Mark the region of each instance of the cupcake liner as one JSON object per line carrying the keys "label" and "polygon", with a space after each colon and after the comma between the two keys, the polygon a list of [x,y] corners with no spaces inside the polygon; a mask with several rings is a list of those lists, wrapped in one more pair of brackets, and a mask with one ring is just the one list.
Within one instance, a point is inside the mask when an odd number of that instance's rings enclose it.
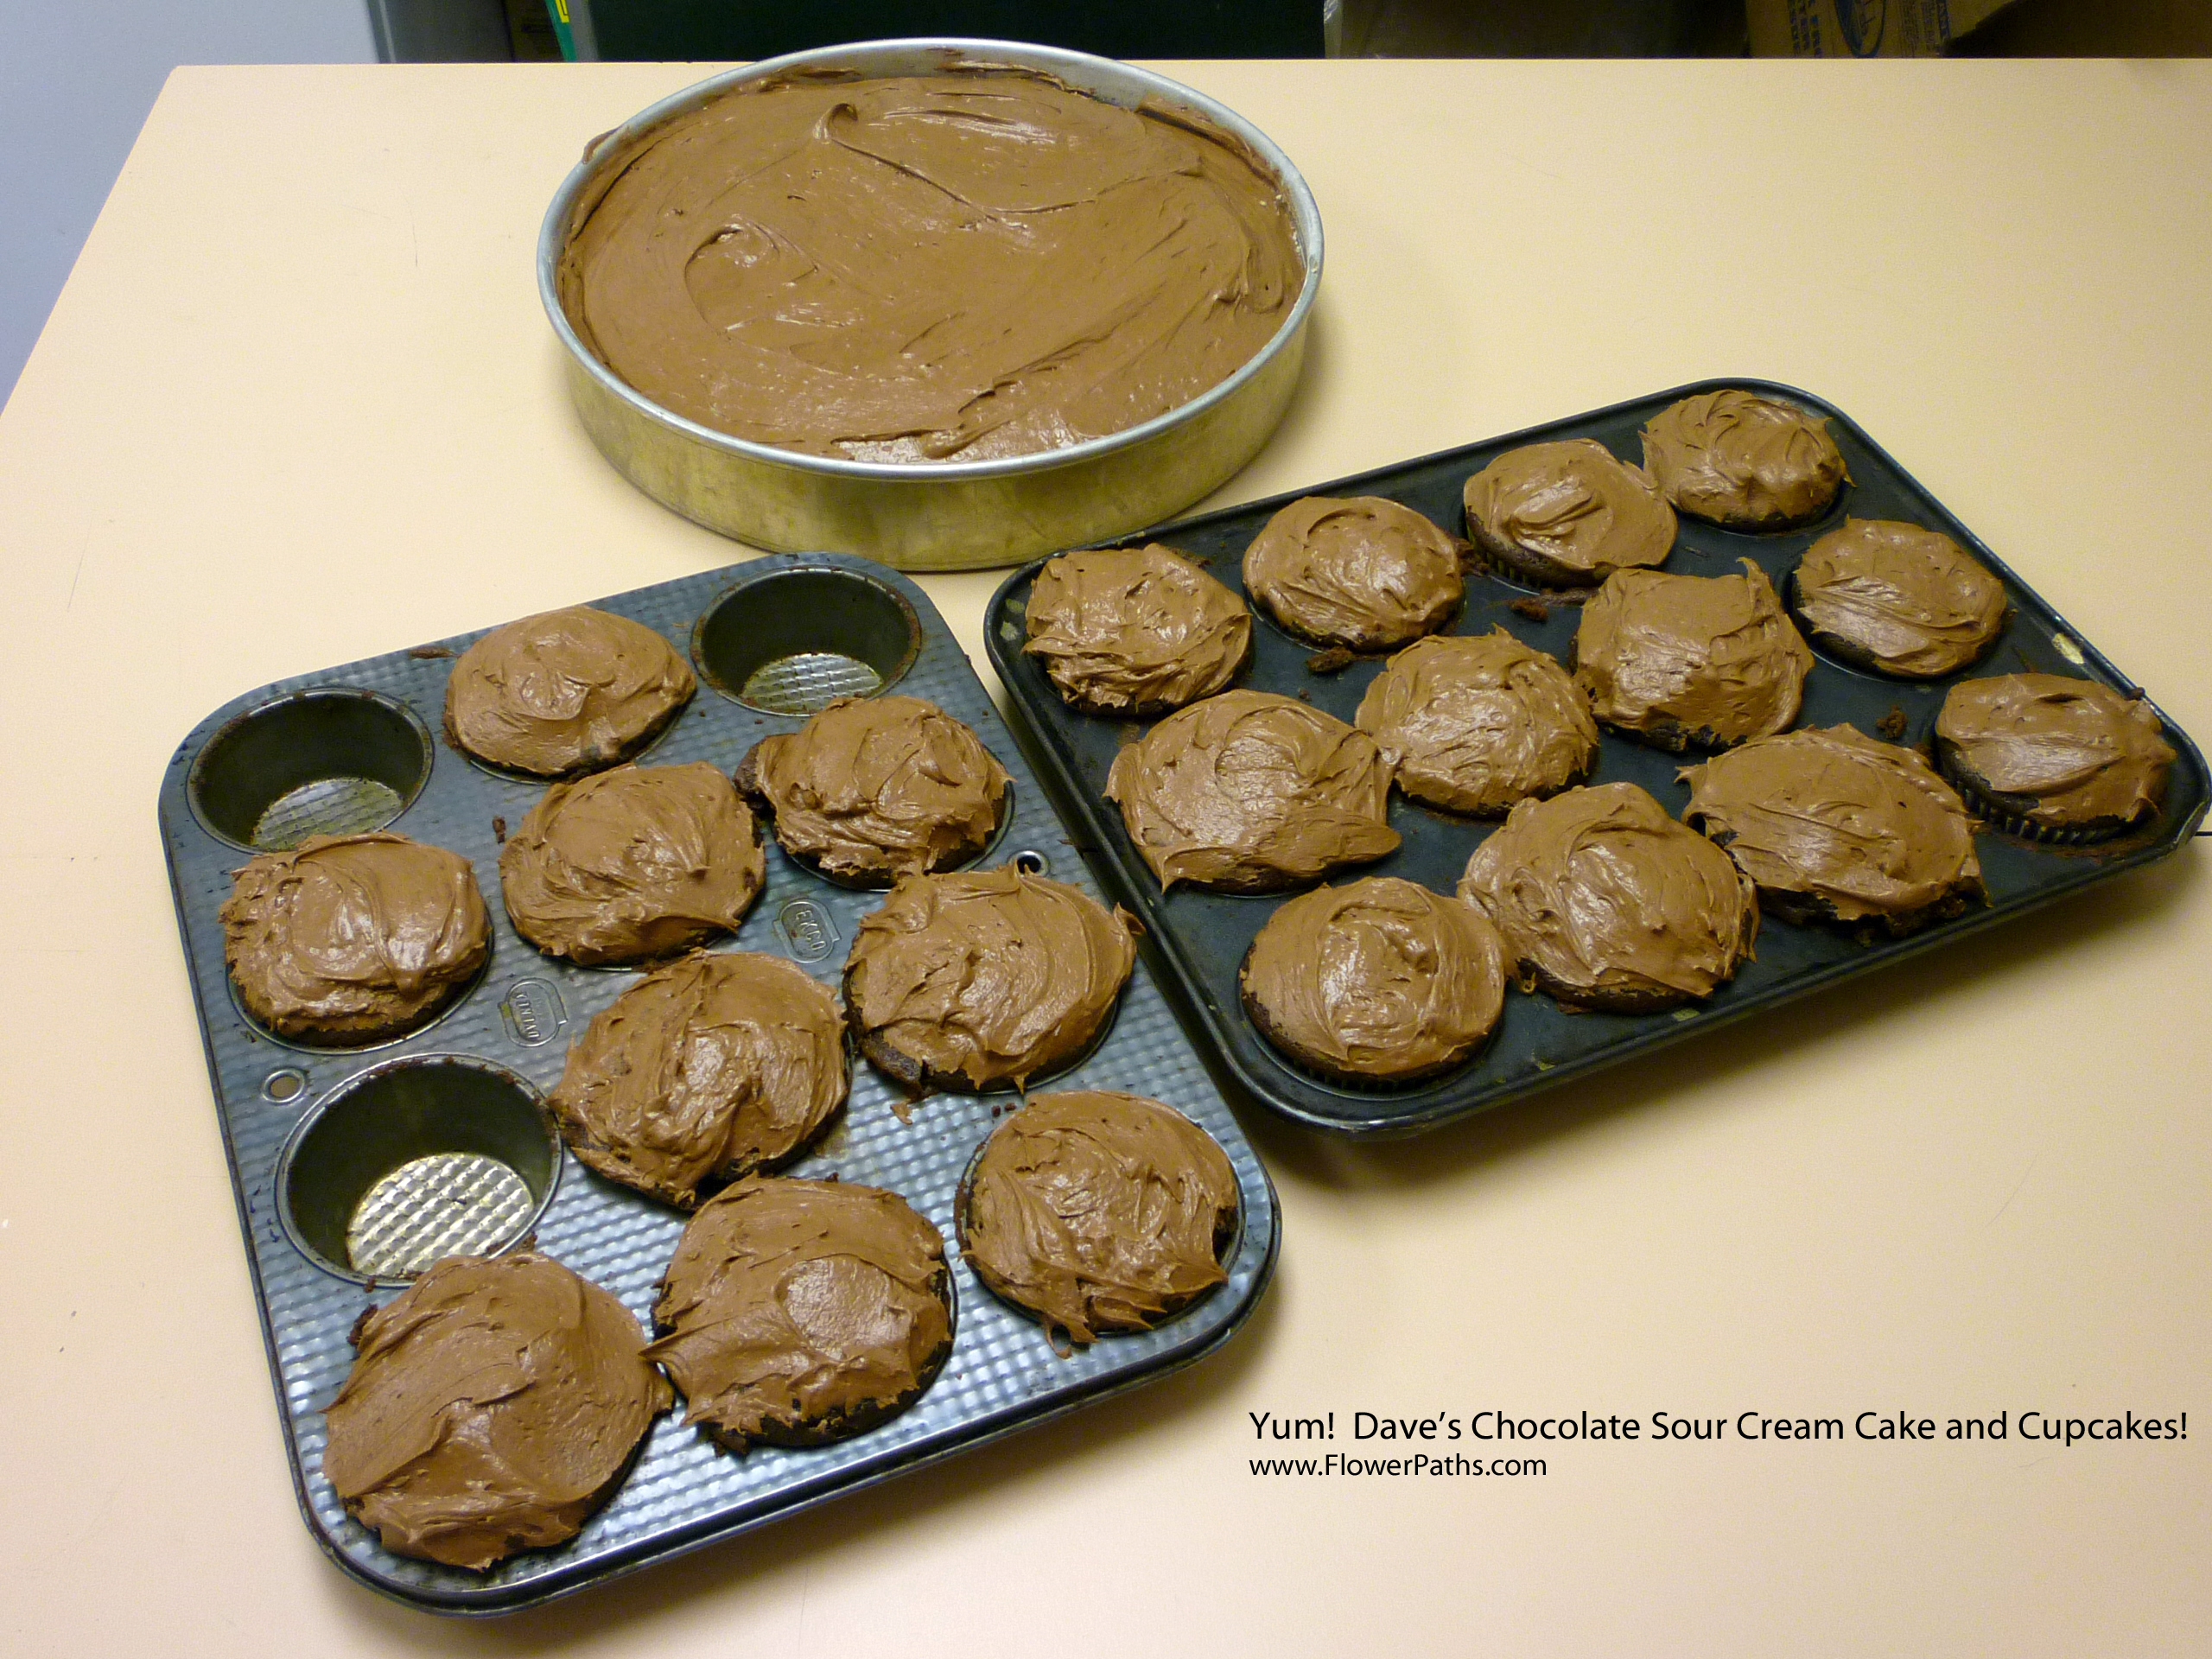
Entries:
{"label": "cupcake liner", "polygon": [[[1834,663],[1847,669],[1906,685],[1930,685],[1965,673],[1986,659],[2005,635],[2001,626],[1971,658],[1936,673],[1912,673],[1889,666],[1851,640],[1816,626],[1803,613],[1798,568],[1792,566],[1784,581],[1783,596],[1788,614],[1809,645]],[[2009,625],[2013,612],[2008,602],[2005,622]]]}
{"label": "cupcake liner", "polygon": [[1638,730],[1619,726],[1598,715],[1598,723],[1605,730],[1651,748],[1675,754],[1695,753],[1713,756],[1740,746],[1750,739],[1722,740],[1707,726],[1692,730],[1674,721],[1662,721],[1647,729]]}
{"label": "cupcake liner", "polygon": [[1471,516],[1466,520],[1468,549],[1474,563],[1487,575],[1529,590],[1548,603],[1580,604],[1602,585],[1603,577],[1593,577],[1587,582],[1565,582],[1549,581],[1535,570],[1519,568],[1514,558],[1533,556],[1496,534]]}
{"label": "cupcake liner", "polygon": [[1425,1086],[1474,1064],[1491,1048],[1503,1015],[1482,1041],[1464,1056],[1445,1064],[1395,1077],[1382,1077],[1327,1067],[1302,1054],[1274,1033],[1262,1006],[1243,986],[1243,972],[1239,972],[1240,1002],[1244,1016],[1265,1042],[1268,1052],[1282,1063],[1302,1074],[1340,1090],[1382,1096]]}
{"label": "cupcake liner", "polygon": [[2018,838],[2049,846],[2082,846],[2111,840],[2155,821],[2158,809],[2126,819],[2107,818],[2064,826],[2044,825],[2026,816],[2025,808],[2033,807],[2032,798],[1997,792],[1959,759],[1955,747],[1938,736],[1932,742],[1934,764],[1940,775],[1953,785],[1979,817],[1990,827]]}

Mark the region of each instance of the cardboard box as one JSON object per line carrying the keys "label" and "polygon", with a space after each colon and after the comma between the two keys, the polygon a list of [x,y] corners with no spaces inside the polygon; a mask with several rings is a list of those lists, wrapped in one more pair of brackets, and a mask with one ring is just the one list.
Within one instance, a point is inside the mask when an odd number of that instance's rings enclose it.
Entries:
{"label": "cardboard box", "polygon": [[1968,31],[2003,8],[2009,0],[1746,0],[1747,19],[1753,55],[1824,57],[1923,56],[1939,54],[1953,39]]}

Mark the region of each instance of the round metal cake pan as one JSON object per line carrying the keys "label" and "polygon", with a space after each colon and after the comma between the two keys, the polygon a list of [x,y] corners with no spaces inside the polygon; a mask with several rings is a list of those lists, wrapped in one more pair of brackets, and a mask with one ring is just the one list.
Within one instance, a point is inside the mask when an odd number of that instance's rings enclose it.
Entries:
{"label": "round metal cake pan", "polygon": [[[567,384],[584,427],[604,455],[643,493],[704,526],[764,550],[848,551],[917,571],[1005,565],[1073,546],[1109,540],[1164,520],[1216,489],[1255,455],[1282,418],[1301,371],[1306,327],[1322,272],[1323,236],[1318,208],[1302,176],[1274,142],[1233,111],[1180,84],[1128,65],[1058,48],[995,41],[929,38],[852,44],[794,54],[715,76],[651,106],[591,144],[556,194],[543,220],[537,252],[540,297],[566,355]],[[1109,103],[1185,110],[1244,144],[1281,188],[1305,276],[1286,320],[1265,347],[1233,374],[1191,402],[1135,427],[1060,449],[991,461],[906,464],[821,458],[738,439],[668,411],[622,381],[584,345],[562,302],[558,271],[568,241],[647,134],[737,86],[800,70],[880,78],[985,64],[1040,70]]]}

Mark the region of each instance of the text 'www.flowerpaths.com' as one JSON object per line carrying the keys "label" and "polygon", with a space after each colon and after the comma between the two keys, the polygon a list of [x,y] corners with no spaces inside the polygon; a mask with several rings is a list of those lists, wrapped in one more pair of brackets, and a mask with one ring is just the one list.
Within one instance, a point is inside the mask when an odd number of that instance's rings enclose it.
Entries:
{"label": "text 'www.flowerpaths.com'", "polygon": [[[1778,1447],[1807,1441],[1885,1447],[2007,1445],[2069,1450],[2186,1440],[2188,1413],[2150,1416],[2130,1410],[2096,1415],[2003,1410],[1985,1416],[1940,1417],[1869,1408],[1853,1414],[1796,1416],[1751,1411],[1689,1415],[1659,1411],[1644,1415],[1589,1413],[1535,1417],[1490,1409],[1463,1417],[1446,1413],[1402,1417],[1360,1409],[1340,1418],[1334,1410],[1306,1416],[1248,1412],[1256,1441],[1298,1446],[1249,1459],[1252,1476],[1268,1478],[1458,1478],[1547,1476],[1551,1458],[1525,1454],[1545,1447],[1589,1442],[1677,1445],[1738,1441]],[[1351,1441],[1351,1451],[1329,1443]]]}
{"label": "text 'www.flowerpaths.com'", "polygon": [[1456,1478],[1474,1477],[1542,1476],[1548,1473],[1546,1460],[1539,1459],[1487,1459],[1456,1453],[1421,1453],[1395,1457],[1368,1457],[1328,1452],[1316,1458],[1251,1458],[1250,1471],[1255,1476],[1314,1478]]}

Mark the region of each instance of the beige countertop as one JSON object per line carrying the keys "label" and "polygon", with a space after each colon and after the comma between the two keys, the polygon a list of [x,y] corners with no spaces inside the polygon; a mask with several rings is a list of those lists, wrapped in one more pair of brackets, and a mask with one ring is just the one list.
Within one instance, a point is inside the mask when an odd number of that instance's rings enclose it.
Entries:
{"label": "beige countertop", "polygon": [[[0,1648],[9,1652],[848,1654],[1349,1653],[2089,1655],[2201,1653],[2212,1614],[2212,1252],[2209,1249],[2212,894],[2199,853],[1839,991],[1422,1140],[1365,1147],[1249,1118],[1283,1200],[1281,1268],[1256,1318],[1230,1350],[1161,1384],[554,1607],[485,1624],[436,1621],[359,1589],[320,1556],[295,1506],[156,830],[154,798],[172,747],[207,710],[264,682],[728,563],[739,550],[651,505],[604,465],[571,418],[531,273],[539,214],[585,140],[702,71],[616,66],[181,70],[168,85],[0,423],[0,613],[7,648],[0,1080],[10,1154],[0,1165]],[[1314,187],[1330,249],[1306,379],[1281,433],[1222,499],[1262,496],[1719,373],[1794,382],[1845,409],[2183,724],[2212,734],[2204,558],[2212,479],[2212,63],[1316,63],[1170,66],[1276,137]],[[1251,1415],[1471,1414],[1726,1417],[1724,1440],[1549,1445],[1542,1476],[1426,1480],[1260,1478]],[[1736,1418],[2009,1415],[2004,1442],[1747,1441]],[[2022,1440],[2023,1415],[2190,1417],[2188,1440],[2073,1445]],[[973,652],[994,573],[925,581]]]}

